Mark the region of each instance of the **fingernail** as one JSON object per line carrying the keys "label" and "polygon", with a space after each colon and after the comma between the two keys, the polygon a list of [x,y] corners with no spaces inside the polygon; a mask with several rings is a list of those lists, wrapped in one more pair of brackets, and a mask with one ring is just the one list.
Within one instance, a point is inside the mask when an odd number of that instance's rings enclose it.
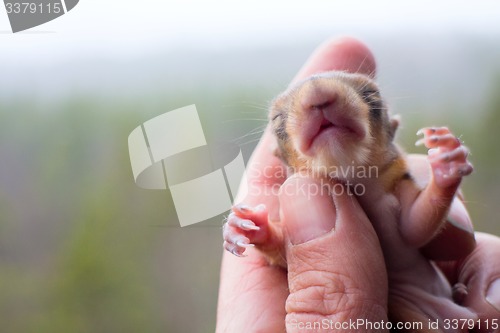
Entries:
{"label": "fingernail", "polygon": [[253,209],[249,206],[245,204],[238,204],[235,206],[235,210],[236,209],[242,212],[251,212],[252,210]]}
{"label": "fingernail", "polygon": [[486,301],[492,305],[496,310],[500,311],[500,278],[498,278],[491,283],[488,289],[486,296]]}
{"label": "fingernail", "polygon": [[280,214],[281,220],[285,225],[291,243],[295,245],[303,243],[319,237],[329,232],[335,227],[336,213],[333,202],[328,190],[320,180],[305,176],[296,175],[291,177],[282,185],[279,196],[280,204]]}
{"label": "fingernail", "polygon": [[235,245],[239,246],[240,247],[246,248],[250,247],[254,247],[254,244],[249,243],[242,241],[237,241]]}
{"label": "fingernail", "polygon": [[255,223],[249,220],[241,223],[241,225],[242,229],[247,230],[260,230],[260,227],[256,226]]}
{"label": "fingernail", "polygon": [[266,205],[264,204],[260,204],[256,206],[255,206],[253,210],[254,212],[258,212],[263,211],[266,209]]}
{"label": "fingernail", "polygon": [[425,143],[425,139],[420,139],[415,142],[415,146],[420,146],[424,144]]}

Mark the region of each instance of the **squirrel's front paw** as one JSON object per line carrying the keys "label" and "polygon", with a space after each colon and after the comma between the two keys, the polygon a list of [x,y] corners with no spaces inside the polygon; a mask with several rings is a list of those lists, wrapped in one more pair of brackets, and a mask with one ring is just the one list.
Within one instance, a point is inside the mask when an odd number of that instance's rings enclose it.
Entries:
{"label": "squirrel's front paw", "polygon": [[418,130],[417,135],[423,134],[425,136],[416,142],[416,145],[424,144],[429,149],[428,154],[428,158],[433,172],[435,184],[442,188],[447,188],[460,182],[462,177],[470,174],[473,170],[473,166],[467,159],[469,152],[468,148],[462,144],[460,140],[452,134],[448,128],[444,127],[430,127]]}
{"label": "squirrel's front paw", "polygon": [[246,248],[251,247],[262,242],[267,239],[269,230],[268,225],[268,214],[265,205],[259,205],[255,207],[251,207],[243,205],[237,205],[232,208],[232,211],[228,217],[226,222],[223,227],[224,248],[230,252],[237,256],[242,256]]}

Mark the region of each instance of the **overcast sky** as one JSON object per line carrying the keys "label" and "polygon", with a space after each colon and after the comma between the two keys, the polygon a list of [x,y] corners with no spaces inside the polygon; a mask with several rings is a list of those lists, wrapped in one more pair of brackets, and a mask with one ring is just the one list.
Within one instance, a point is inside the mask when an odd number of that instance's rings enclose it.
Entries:
{"label": "overcast sky", "polygon": [[116,0],[82,0],[73,10],[58,19],[23,33],[11,34],[6,10],[0,9],[0,66],[17,66],[28,63],[43,64],[90,56],[120,59],[193,46],[222,50],[228,47],[254,47],[259,45],[274,44],[279,41],[292,42],[315,35],[355,34],[359,36],[366,34],[402,33],[420,31],[427,33],[456,32],[461,33],[475,33],[500,36],[500,1],[484,0],[475,2],[446,0],[434,1],[330,1],[308,1],[301,5],[287,1],[254,0],[245,2],[216,0],[208,1],[167,0],[144,0],[138,1]]}

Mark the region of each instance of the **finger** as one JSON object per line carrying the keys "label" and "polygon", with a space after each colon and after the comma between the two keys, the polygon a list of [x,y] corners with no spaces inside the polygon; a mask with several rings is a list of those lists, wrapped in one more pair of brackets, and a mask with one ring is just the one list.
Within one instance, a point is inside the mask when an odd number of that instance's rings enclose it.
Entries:
{"label": "finger", "polygon": [[240,241],[236,243],[231,243],[228,241],[224,241],[223,246],[226,251],[228,251],[234,255],[238,257],[243,257],[247,256],[243,253],[247,247],[250,247],[254,245],[252,244],[247,243],[249,242],[244,243]]}
{"label": "finger", "polygon": [[423,135],[427,136],[438,135],[442,135],[450,133],[450,130],[446,127],[424,127],[417,131],[416,135]]}
{"label": "finger", "polygon": [[366,45],[351,37],[337,37],[337,38],[329,40],[319,46],[296,76],[293,81],[297,81],[305,78],[311,75],[327,71],[336,70],[341,70],[353,73],[360,73],[375,77],[376,71],[376,63],[373,55]]}
{"label": "finger", "polygon": [[450,151],[449,151],[442,153],[438,153],[441,151],[437,150],[436,149],[434,154],[429,154],[430,156],[430,161],[431,163],[436,162],[459,162],[466,163],[470,152],[468,148],[464,146],[460,146]]}
{"label": "finger", "polygon": [[343,322],[350,319],[363,318],[374,321],[387,320],[387,277],[383,257],[375,231],[355,199],[347,194],[347,189],[340,184],[335,184],[337,195],[333,200],[328,191],[322,190],[322,184],[317,180],[303,176],[295,176],[288,179],[283,186],[280,195],[282,221],[285,225],[290,242],[287,252],[288,272],[288,280],[290,291],[286,304],[287,315],[286,319],[288,332],[300,332],[300,324],[328,322]]}
{"label": "finger", "polygon": [[235,201],[237,203],[242,203],[249,206],[257,206],[263,203],[268,209],[268,213],[272,221],[279,220],[278,202],[276,194],[279,190],[279,188],[286,178],[287,172],[286,168],[278,158],[273,154],[273,148],[277,145],[268,125],[259,143],[252,154],[246,169],[248,194],[243,198],[239,193]]}
{"label": "finger", "polygon": [[466,258],[462,261],[456,262],[452,265],[442,265],[440,266],[453,284],[458,283],[465,287],[466,292],[462,295],[460,300],[462,305],[471,309],[477,313],[480,320],[482,332],[494,331],[496,330],[487,330],[486,326],[488,322],[491,324],[493,319],[500,319],[500,237],[482,233],[476,233],[477,245],[473,252]]}
{"label": "finger", "polygon": [[247,257],[239,258],[225,251],[223,256],[217,314],[217,323],[216,332],[284,332],[285,300],[288,295],[286,271],[269,265],[263,257],[257,254],[255,248],[248,248],[245,252]]}
{"label": "finger", "polygon": [[452,150],[460,146],[461,144],[460,140],[450,133],[442,135],[433,135],[426,137],[422,138],[414,144],[418,146],[424,144],[428,148],[440,148],[440,150],[447,151]]}
{"label": "finger", "polygon": [[245,231],[256,231],[260,230],[260,227],[256,225],[255,224],[252,220],[244,219],[240,218],[234,214],[230,214],[228,218],[228,222],[227,223],[229,226],[238,228]]}

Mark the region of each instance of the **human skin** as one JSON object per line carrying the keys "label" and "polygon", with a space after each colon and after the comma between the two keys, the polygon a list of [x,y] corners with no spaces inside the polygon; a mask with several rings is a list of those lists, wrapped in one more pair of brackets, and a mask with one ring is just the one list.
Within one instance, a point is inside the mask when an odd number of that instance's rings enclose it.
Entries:
{"label": "human skin", "polygon": [[[317,185],[314,179],[302,176],[294,176],[285,181],[284,177],[271,175],[283,175],[281,162],[272,153],[273,136],[267,128],[248,165],[249,195],[240,201],[252,208],[263,203],[268,207],[271,220],[281,220],[284,224],[288,270],[269,265],[261,253],[251,247],[246,250],[247,258],[238,258],[225,251],[222,262],[217,321],[217,332],[303,332],[297,324],[319,322],[325,319],[335,322],[346,322],[350,319],[364,318],[373,322],[387,321],[387,302],[388,284],[384,261],[377,237],[370,223],[358,203],[346,194],[332,197],[318,192],[315,196],[292,190],[297,188]],[[472,254],[459,262],[449,262],[441,267],[452,282],[463,282],[469,289],[469,294],[464,301],[464,305],[481,314],[481,318],[500,318],[500,282],[491,282],[500,277],[500,261],[492,262],[492,258],[500,258],[500,238],[480,234],[476,237],[478,245]],[[366,46],[351,38],[341,38],[327,42],[318,48],[297,75],[295,81],[323,71],[342,70],[375,75],[375,60]],[[472,235],[467,233],[453,234],[453,244],[458,247],[471,241]],[[416,170],[426,168],[426,156],[410,156],[410,162]],[[281,185],[281,192],[277,197],[271,189]],[[485,300],[487,295],[492,303],[497,304],[497,309]],[[273,173],[263,173],[264,169],[277,171]],[[441,251],[438,244],[430,250]],[[494,291],[487,291],[490,284]]]}

